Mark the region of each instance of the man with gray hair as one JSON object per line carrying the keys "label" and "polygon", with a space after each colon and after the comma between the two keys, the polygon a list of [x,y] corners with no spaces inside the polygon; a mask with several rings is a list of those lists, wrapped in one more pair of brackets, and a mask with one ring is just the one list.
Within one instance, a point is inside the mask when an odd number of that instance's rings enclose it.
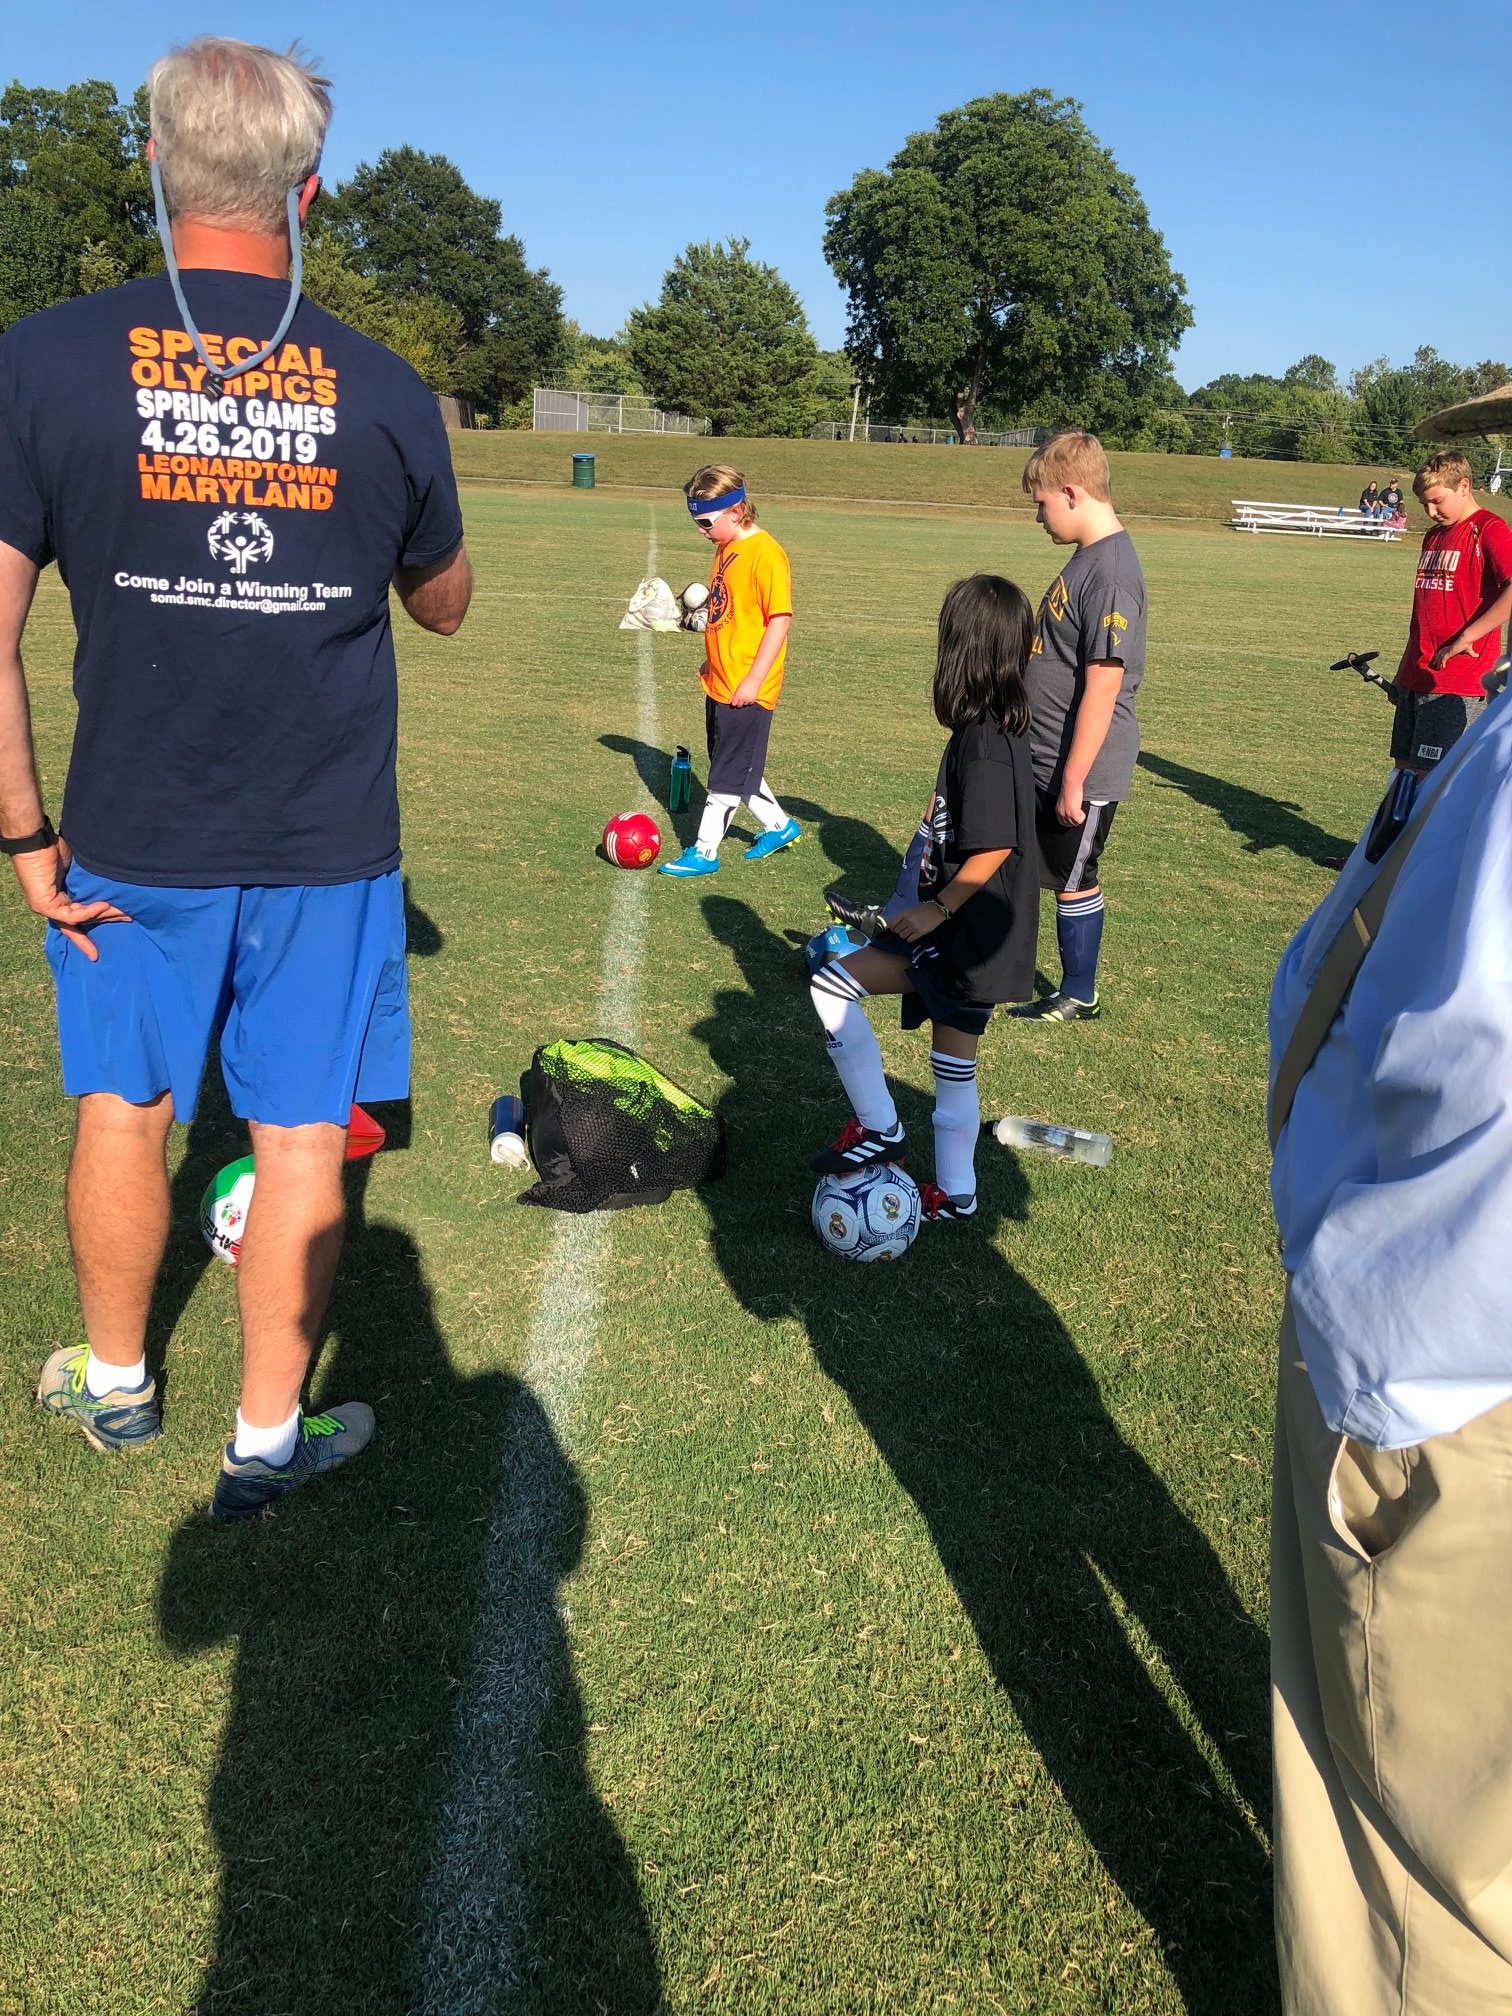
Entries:
{"label": "man with gray hair", "polygon": [[[343,1238],[341,1170],[351,1103],[408,1094],[409,1032],[395,763],[397,685],[387,590],[429,631],[456,632],[472,592],[455,483],[435,399],[408,365],[299,297],[300,242],[331,109],[325,80],[296,57],[221,38],[200,38],[153,67],[150,158],[168,272],[46,310],[0,336],[0,837],[30,908],[47,922],[66,1093],[78,1101],[66,1206],[86,1342],[63,1345],[44,1364],[37,1398],[104,1451],[140,1448],[161,1432],[156,1384],[144,1361],[145,1320],[169,1230],[166,1148],[172,1121],[192,1118],[212,1037],[234,1111],[250,1124],[257,1179],[239,1250],[242,1394],[211,1505],[217,1517],[243,1519],[367,1445],[374,1417],[360,1401],[303,1416],[300,1401]],[[75,738],[56,834],[39,792],[19,645],[41,568],[53,559],[68,589],[77,633]]]}

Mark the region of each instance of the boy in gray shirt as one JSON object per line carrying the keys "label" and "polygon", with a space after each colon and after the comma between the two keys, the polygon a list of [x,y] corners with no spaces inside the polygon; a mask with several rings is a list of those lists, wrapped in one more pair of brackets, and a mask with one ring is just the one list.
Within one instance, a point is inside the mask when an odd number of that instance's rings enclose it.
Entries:
{"label": "boy in gray shirt", "polygon": [[1146,589],[1133,543],[1113,510],[1108,459],[1099,441],[1089,433],[1069,430],[1054,437],[1029,457],[1022,486],[1035,499],[1037,520],[1055,543],[1077,548],[1041,602],[1027,680],[1032,711],[1031,745],[1037,797],[1042,887],[1054,890],[1062,979],[1056,992],[1010,1012],[1020,1017],[1065,1022],[1095,1019],[1101,1011],[1096,982],[1105,908],[1097,870],[1117,806],[1129,793],[1140,742],[1134,699],[1145,669]]}

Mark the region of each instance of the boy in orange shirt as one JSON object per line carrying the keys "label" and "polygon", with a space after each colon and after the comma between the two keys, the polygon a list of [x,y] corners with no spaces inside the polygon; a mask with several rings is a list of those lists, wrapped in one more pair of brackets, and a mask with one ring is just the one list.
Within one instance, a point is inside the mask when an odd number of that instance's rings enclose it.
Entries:
{"label": "boy in orange shirt", "polygon": [[706,726],[709,763],[706,800],[695,843],[659,869],[661,873],[685,879],[718,872],[718,849],[743,798],[764,830],[744,854],[746,860],[762,860],[800,839],[800,825],[784,812],[765,779],[764,770],[773,713],[782,687],[788,635],[792,619],[790,566],[783,548],[758,526],[755,506],[748,501],[742,472],[729,465],[709,465],[697,471],[684,488],[693,522],[717,551],[707,605],[706,660],[700,674],[706,697]]}

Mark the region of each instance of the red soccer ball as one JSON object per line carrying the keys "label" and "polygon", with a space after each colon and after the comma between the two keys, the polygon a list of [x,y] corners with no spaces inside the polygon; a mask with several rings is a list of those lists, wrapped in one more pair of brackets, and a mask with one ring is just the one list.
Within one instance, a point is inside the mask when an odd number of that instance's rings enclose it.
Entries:
{"label": "red soccer ball", "polygon": [[622,868],[641,869],[648,867],[656,860],[661,848],[661,837],[655,822],[645,813],[622,813],[612,818],[604,828],[602,844],[605,854],[612,863]]}

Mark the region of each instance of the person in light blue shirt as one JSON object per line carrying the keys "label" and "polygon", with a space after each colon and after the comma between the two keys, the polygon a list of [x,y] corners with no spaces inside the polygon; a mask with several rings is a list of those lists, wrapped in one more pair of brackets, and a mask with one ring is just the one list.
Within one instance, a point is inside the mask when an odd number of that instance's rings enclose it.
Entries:
{"label": "person in light blue shirt", "polygon": [[[1273,1702],[1277,1943],[1286,2016],[1399,2016],[1400,2011],[1512,2011],[1512,707],[1496,702],[1424,783],[1398,781],[1371,830],[1282,958],[1270,1004],[1276,1136],[1271,1188],[1289,1286],[1281,1342],[1272,1545]],[[1342,1007],[1328,987],[1336,949],[1369,937],[1357,920],[1396,860],[1400,870]],[[1310,996],[1323,1039],[1284,1113],[1282,1061]],[[1402,795],[1421,791],[1410,828]]]}

